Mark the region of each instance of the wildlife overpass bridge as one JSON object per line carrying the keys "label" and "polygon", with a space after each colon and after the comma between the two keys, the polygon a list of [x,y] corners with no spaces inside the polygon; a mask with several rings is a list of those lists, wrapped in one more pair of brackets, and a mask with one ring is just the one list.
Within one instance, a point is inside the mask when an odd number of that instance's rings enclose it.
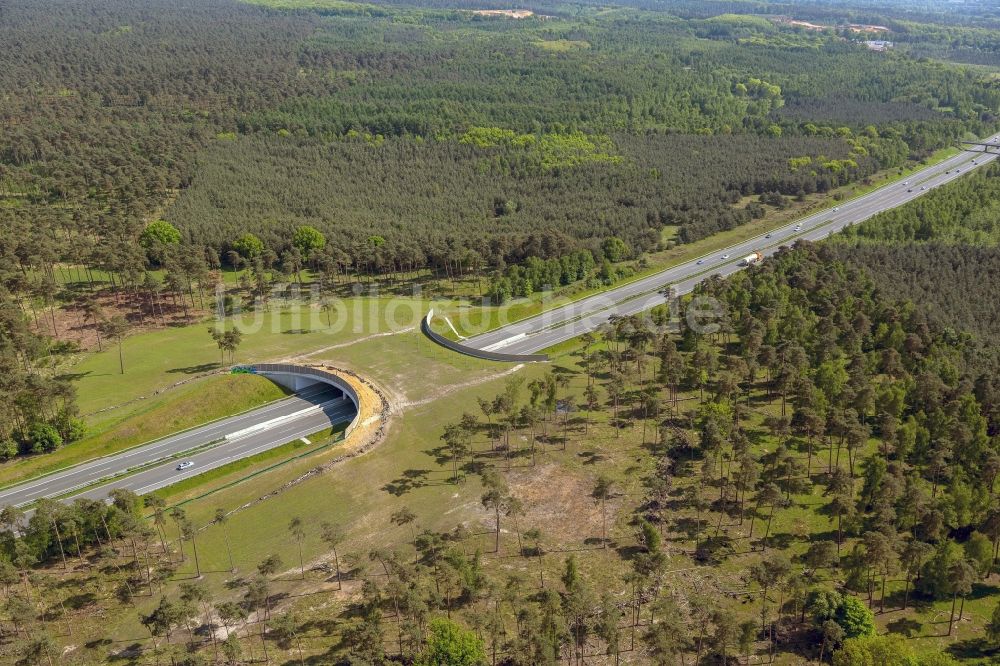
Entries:
{"label": "wildlife overpass bridge", "polygon": [[350,400],[354,406],[355,416],[345,432],[345,436],[350,433],[353,428],[357,423],[361,408],[361,400],[356,391],[345,379],[333,373],[314,367],[291,364],[280,364],[260,363],[241,367],[249,373],[263,376],[278,384],[298,393],[320,384],[324,384],[332,387],[339,392],[341,400]]}
{"label": "wildlife overpass bridge", "polygon": [[243,458],[249,457],[346,422],[345,437],[367,418],[363,411],[372,411],[372,400],[359,396],[359,391],[345,378],[321,368],[284,364],[258,364],[236,367],[235,372],[261,375],[294,391],[294,395],[249,411],[205,424],[106,456],[97,458],[14,485],[0,489],[0,505],[28,506],[44,497],[57,497],[70,501],[76,498],[103,500],[111,488],[122,488],[145,494]]}
{"label": "wildlife overpass bridge", "polygon": [[[984,153],[996,154],[1000,153],[1000,144],[995,141],[989,142],[976,142],[964,141],[960,142],[961,149],[967,152]],[[991,149],[993,149],[993,153],[991,153]]]}

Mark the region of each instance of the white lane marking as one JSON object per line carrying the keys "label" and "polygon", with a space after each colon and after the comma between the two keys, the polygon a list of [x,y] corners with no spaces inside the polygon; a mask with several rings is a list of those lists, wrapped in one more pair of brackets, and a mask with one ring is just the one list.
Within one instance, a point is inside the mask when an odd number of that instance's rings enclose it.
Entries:
{"label": "white lane marking", "polygon": [[443,318],[449,327],[452,332],[461,340],[466,340],[467,338],[463,336],[456,330],[448,316],[443,316]]}
{"label": "white lane marking", "polygon": [[211,470],[237,460],[251,456],[294,440],[302,436],[316,432],[316,426],[310,426],[309,428],[298,432],[281,439],[242,452],[238,455],[229,456],[225,458],[203,464],[197,472],[155,482],[134,491],[140,495],[171,485],[177,482]]}
{"label": "white lane marking", "polygon": [[269,420],[254,424],[250,426],[223,436],[226,441],[233,441],[253,434],[259,432],[268,430],[278,425],[304,417],[306,415],[321,411],[326,407],[336,402],[340,403],[340,398],[329,401],[293,413],[280,416]]}
{"label": "white lane marking", "polygon": [[481,351],[493,351],[510,345],[526,337],[526,333],[522,333],[509,337],[498,342],[482,348]]}

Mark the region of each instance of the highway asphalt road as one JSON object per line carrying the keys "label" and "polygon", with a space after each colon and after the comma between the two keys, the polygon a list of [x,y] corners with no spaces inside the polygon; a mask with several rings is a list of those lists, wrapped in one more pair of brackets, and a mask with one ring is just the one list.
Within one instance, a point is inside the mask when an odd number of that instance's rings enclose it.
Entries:
{"label": "highway asphalt road", "polygon": [[[697,283],[711,275],[727,276],[741,269],[740,259],[756,251],[766,256],[801,239],[817,241],[846,227],[863,221],[879,212],[896,207],[995,159],[997,153],[963,152],[942,162],[925,168],[900,181],[892,183],[763,235],[638,280],[464,340],[462,344],[478,349],[513,354],[531,354],[597,329],[613,316],[637,314],[663,303],[665,299],[659,292],[669,285],[679,294],[689,293]],[[1000,142],[1000,134],[985,140]]]}
{"label": "highway asphalt road", "polygon": [[[109,456],[100,458],[14,486],[0,490],[0,505],[24,505],[43,497],[57,497],[103,499],[112,488],[127,488],[140,493],[147,493],[247,456],[256,454],[353,418],[356,408],[349,398],[341,399],[340,391],[324,383],[306,388],[295,395],[248,412],[214,422]],[[142,470],[116,480],[109,478],[142,465]],[[184,470],[176,470],[178,463],[189,460],[195,464]],[[191,455],[178,457],[186,451],[192,451]],[[103,479],[109,479],[106,483],[94,486]]]}

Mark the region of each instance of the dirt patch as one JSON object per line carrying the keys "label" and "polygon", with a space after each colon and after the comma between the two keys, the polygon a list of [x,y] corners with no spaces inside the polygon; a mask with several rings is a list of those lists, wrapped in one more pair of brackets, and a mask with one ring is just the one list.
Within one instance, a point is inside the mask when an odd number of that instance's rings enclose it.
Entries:
{"label": "dirt patch", "polygon": [[827,26],[816,24],[806,21],[793,19],[786,17],[780,17],[773,20],[777,23],[805,28],[806,30],[819,31],[826,29]]}
{"label": "dirt patch", "polygon": [[[587,539],[600,539],[602,526],[601,508],[592,498],[593,481],[589,478],[575,475],[556,463],[542,465],[526,470],[515,470],[507,476],[512,493],[521,501],[526,513],[521,520],[522,529],[541,527],[548,544],[576,546]],[[619,508],[620,500],[612,499],[607,503],[608,529],[611,533],[612,518]]]}
{"label": "dirt patch", "polygon": [[[81,293],[63,293],[58,297],[66,302],[54,309],[40,309],[33,312],[32,321],[34,330],[62,341],[71,341],[86,350],[97,350],[115,344],[99,334],[97,319],[110,319],[121,315],[129,324],[130,334],[190,324],[202,320],[211,313],[206,306],[207,300],[196,293],[180,296],[164,293],[154,297],[146,293],[126,293],[120,290],[116,292],[106,288],[98,291]],[[100,308],[96,318],[88,312],[88,305],[91,301]]]}
{"label": "dirt patch", "polygon": [[890,27],[879,25],[857,24],[851,24],[847,27],[853,32],[859,33],[864,32],[890,32]]}
{"label": "dirt patch", "polygon": [[494,9],[487,10],[473,10],[472,13],[476,15],[485,16],[493,16],[517,19],[523,19],[534,15],[534,11],[526,10]]}

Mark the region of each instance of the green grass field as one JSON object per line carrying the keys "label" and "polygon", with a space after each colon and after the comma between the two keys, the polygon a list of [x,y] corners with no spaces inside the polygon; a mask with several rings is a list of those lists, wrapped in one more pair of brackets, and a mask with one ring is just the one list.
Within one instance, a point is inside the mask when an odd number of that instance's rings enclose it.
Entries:
{"label": "green grass field", "polygon": [[[127,337],[123,345],[125,373],[120,372],[117,347],[112,345],[103,352],[84,355],[67,373],[74,379],[81,413],[87,415],[151,394],[183,380],[217,370],[223,365],[218,348],[207,331],[214,321],[208,321],[201,324],[151,331]],[[236,326],[244,333],[243,342],[235,356],[235,363],[247,363],[291,357],[310,353],[323,348],[346,343],[373,333],[380,333],[417,325],[427,305],[424,301],[394,298],[391,312],[377,299],[359,298],[341,302],[346,309],[330,313],[330,325],[317,305],[273,303],[267,311],[226,319],[226,329]]]}

